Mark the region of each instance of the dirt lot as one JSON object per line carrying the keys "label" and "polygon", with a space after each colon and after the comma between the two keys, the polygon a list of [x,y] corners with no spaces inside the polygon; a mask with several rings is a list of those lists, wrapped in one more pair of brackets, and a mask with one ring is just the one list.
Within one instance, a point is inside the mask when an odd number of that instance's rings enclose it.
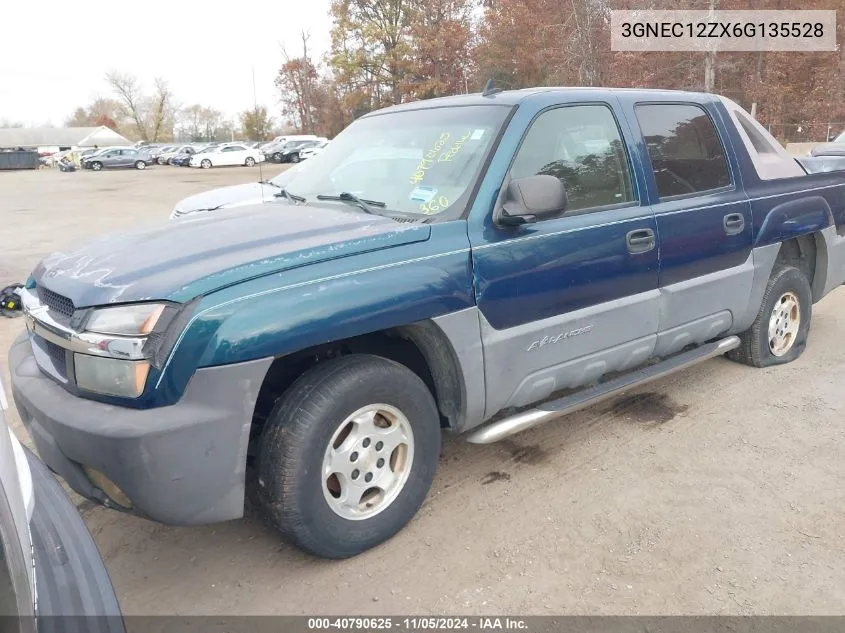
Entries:
{"label": "dirt lot", "polygon": [[[845,603],[845,424],[843,418],[845,383],[845,291],[839,290],[816,307],[808,350],[798,362],[781,368],[756,371],[718,358],[630,395],[493,446],[478,447],[447,437],[433,490],[417,519],[389,543],[350,561],[332,562],[311,559],[283,543],[251,514],[243,520],[201,528],[170,528],[83,504],[81,509],[100,547],[126,614],[379,614],[502,614],[842,614]],[[22,280],[41,256],[89,236],[165,220],[172,204],[183,196],[224,184],[258,180],[257,168],[201,171],[162,167],[143,172],[79,173],[34,172],[0,173],[0,224],[5,249],[0,254],[0,282]],[[5,351],[23,326],[20,320],[0,320],[0,370],[8,381]],[[21,436],[25,435],[13,411],[10,419]]]}

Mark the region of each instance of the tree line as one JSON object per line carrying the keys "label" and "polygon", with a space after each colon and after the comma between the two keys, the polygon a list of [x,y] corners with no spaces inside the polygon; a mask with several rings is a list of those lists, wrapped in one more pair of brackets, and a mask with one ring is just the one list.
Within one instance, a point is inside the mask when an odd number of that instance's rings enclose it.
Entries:
{"label": "tree line", "polygon": [[278,130],[265,106],[257,106],[239,113],[236,120],[228,119],[220,110],[199,104],[181,105],[177,102],[168,82],[159,76],[154,79],[152,89],[148,91],[138,77],[128,73],[109,71],[105,78],[111,93],[111,97],[99,97],[85,107],[79,107],[65,120],[65,125],[72,127],[106,126],[133,140],[152,142],[185,141],[224,141],[244,138],[252,140],[265,140],[272,137]]}
{"label": "tree line", "polygon": [[[702,90],[724,94],[749,109],[755,103],[757,118],[782,140],[821,140],[830,123],[837,132],[845,128],[845,53],[746,52],[742,53],[652,52],[647,53],[613,52],[610,46],[610,10],[669,8],[653,0],[614,3],[609,0],[332,0],[331,51],[320,61],[309,53],[305,34],[298,56],[286,58],[275,81],[282,95],[283,113],[298,130],[332,136],[359,115],[387,105],[450,94],[479,91],[491,77],[499,87],[515,89],[536,86],[604,86]],[[785,0],[681,0],[672,4],[671,9],[764,10],[794,8]],[[845,0],[805,0],[800,9],[838,9],[837,41],[844,41]]]}
{"label": "tree line", "polygon": [[[655,0],[620,1],[602,0],[331,0],[330,10],[333,20],[329,52],[319,57],[311,50],[309,33],[303,32],[293,51],[283,48],[283,62],[275,79],[280,108],[273,117],[264,106],[242,112],[236,121],[227,120],[218,110],[200,104],[178,107],[166,81],[157,78],[146,92],[134,76],[113,72],[106,76],[113,96],[78,109],[69,120],[70,124],[107,125],[142,140],[225,140],[234,134],[259,141],[284,128],[332,137],[359,116],[382,107],[415,100],[480,90],[491,77],[499,87],[510,89],[547,85],[664,88],[711,91],[730,97],[748,109],[754,104],[757,118],[783,140],[821,140],[831,125],[836,133],[845,128],[845,52],[813,53],[773,52],[724,53],[670,52],[613,52],[610,47],[610,10],[661,8]],[[784,9],[787,0],[678,0],[672,9]],[[801,9],[838,9],[837,42],[845,36],[845,0],[805,0]]]}

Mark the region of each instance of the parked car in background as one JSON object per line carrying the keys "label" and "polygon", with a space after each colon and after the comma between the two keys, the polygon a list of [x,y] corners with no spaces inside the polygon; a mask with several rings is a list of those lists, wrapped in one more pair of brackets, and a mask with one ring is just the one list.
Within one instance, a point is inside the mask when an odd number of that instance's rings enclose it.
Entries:
{"label": "parked car in background", "polygon": [[83,616],[98,624],[91,629],[104,633],[122,633],[125,629],[117,598],[99,552],[78,511],[54,476],[34,454],[23,447],[3,419],[7,401],[0,381],[0,623],[4,632],[23,633],[57,632],[77,629],[73,622],[81,622]]}
{"label": "parked car in background", "polygon": [[821,144],[815,147],[809,152],[809,156],[815,157],[822,156],[828,156],[845,157],[845,130],[828,143]]}
{"label": "parked car in background", "polygon": [[190,145],[186,145],[179,148],[174,152],[169,152],[167,160],[167,164],[174,165],[180,165],[185,160],[190,160],[190,157],[197,153],[198,151],[197,147]]}
{"label": "parked car in background", "polygon": [[142,151],[146,151],[153,159],[157,161],[158,157],[162,154],[171,150],[174,146],[170,145],[158,144],[154,145],[145,145],[137,148]]}
{"label": "parked car in background", "polygon": [[110,148],[81,160],[81,167],[95,171],[112,168],[133,168],[141,170],[156,163],[154,159],[147,153],[133,147],[122,147],[120,148]]}
{"label": "parked car in background", "polygon": [[281,150],[274,155],[274,159],[278,158],[275,162],[288,163],[286,162],[297,163],[301,161],[301,151],[305,149],[309,149],[317,146],[326,139],[318,140],[291,141]]}
{"label": "parked car in background", "polygon": [[283,144],[292,141],[299,140],[303,141],[308,140],[320,140],[321,137],[311,134],[290,134],[288,135],[283,135],[275,137],[273,140],[274,143]]}
{"label": "parked car in background", "polygon": [[169,159],[169,164],[173,166],[177,166],[182,167],[189,166],[190,160],[196,152],[191,153],[185,153],[176,155]]}
{"label": "parked car in background", "polygon": [[320,141],[325,139],[312,139],[310,140],[296,139],[287,141],[283,143],[278,143],[264,150],[267,160],[275,163],[292,162],[298,162],[299,158],[298,152],[296,161],[291,161],[290,158],[297,149],[304,146],[312,146]]}
{"label": "parked car in background", "polygon": [[253,148],[249,148],[242,144],[230,143],[213,148],[209,148],[195,154],[191,158],[189,163],[191,167],[199,167],[207,170],[212,167],[241,165],[251,167],[257,163],[264,161],[265,157],[260,151]]}
{"label": "parked car in background", "polygon": [[159,165],[166,165],[171,158],[190,146],[186,144],[175,145],[165,148],[157,154],[156,160]]}
{"label": "parked car in background", "polygon": [[169,215],[172,220],[195,214],[235,207],[242,207],[259,204],[278,201],[285,196],[280,192],[304,169],[305,163],[300,163],[285,170],[270,180],[223,187],[217,188],[187,197],[177,202]]}
{"label": "parked car in background", "polygon": [[329,144],[329,140],[323,140],[313,146],[301,148],[299,152],[299,156],[301,160],[305,160],[313,157],[321,153],[327,146]]}

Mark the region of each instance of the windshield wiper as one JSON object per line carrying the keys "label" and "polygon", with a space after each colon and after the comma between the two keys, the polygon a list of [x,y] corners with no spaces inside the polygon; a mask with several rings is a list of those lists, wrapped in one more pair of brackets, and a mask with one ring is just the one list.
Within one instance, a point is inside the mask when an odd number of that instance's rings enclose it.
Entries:
{"label": "windshield wiper", "polygon": [[279,191],[273,195],[277,198],[284,198],[288,200],[293,203],[302,203],[306,201],[304,197],[293,194],[284,187],[277,185],[274,183],[266,183],[278,187]]}
{"label": "windshield wiper", "polygon": [[316,195],[317,200],[334,201],[340,201],[354,204],[369,214],[380,215],[373,207],[384,208],[387,206],[384,202],[362,199],[352,193],[346,192],[342,192],[337,195]]}

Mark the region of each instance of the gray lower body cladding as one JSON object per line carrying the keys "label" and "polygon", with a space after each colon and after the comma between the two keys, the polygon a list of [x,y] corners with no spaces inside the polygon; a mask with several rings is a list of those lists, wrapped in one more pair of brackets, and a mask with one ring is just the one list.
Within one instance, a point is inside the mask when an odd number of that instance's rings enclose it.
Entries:
{"label": "gray lower body cladding", "polygon": [[38,370],[27,337],[21,337],[12,346],[9,355],[14,401],[42,459],[55,472],[61,475],[78,494],[100,502],[108,502],[103,492],[93,485],[83,470],[85,465],[101,472],[118,486],[133,502],[132,512],[163,523],[189,525],[217,522],[241,517],[243,513],[246,455],[254,405],[264,377],[272,359],[197,370],[179,403],[171,406],[145,410],[129,409],[100,403],[73,396]]}

